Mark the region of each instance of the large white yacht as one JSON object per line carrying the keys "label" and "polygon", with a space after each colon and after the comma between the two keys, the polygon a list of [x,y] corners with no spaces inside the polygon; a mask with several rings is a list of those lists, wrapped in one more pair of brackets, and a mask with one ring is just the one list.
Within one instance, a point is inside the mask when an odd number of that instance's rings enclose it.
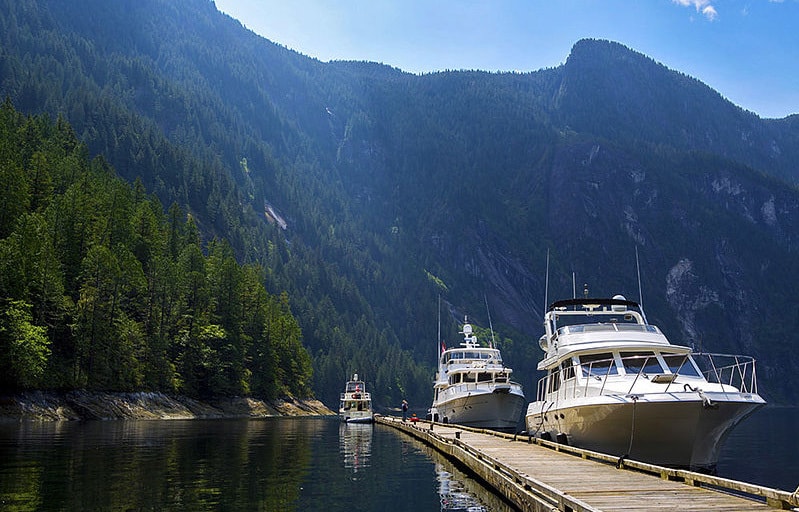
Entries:
{"label": "large white yacht", "polygon": [[504,367],[499,349],[492,346],[486,347],[480,346],[467,317],[461,332],[465,337],[459,347],[447,348],[442,346],[434,386],[434,397],[428,418],[435,421],[496,430],[515,431],[522,415],[525,399],[521,385],[511,380],[512,369]]}
{"label": "large white yacht", "polygon": [[339,415],[342,421],[349,423],[371,423],[373,420],[373,413],[370,393],[366,392],[365,382],[359,379],[357,372],[345,385],[345,390],[341,395],[340,400]]}
{"label": "large white yacht", "polygon": [[538,341],[546,356],[537,366],[548,374],[539,381],[536,401],[529,404],[525,420],[529,434],[604,453],[666,466],[714,472],[723,442],[736,425],[766,403],[758,394],[754,359],[750,357],[693,353],[690,347],[672,345],[657,327],[649,324],[640,305],[617,294],[612,300],[587,297],[558,301],[550,306],[544,317],[545,334]]}

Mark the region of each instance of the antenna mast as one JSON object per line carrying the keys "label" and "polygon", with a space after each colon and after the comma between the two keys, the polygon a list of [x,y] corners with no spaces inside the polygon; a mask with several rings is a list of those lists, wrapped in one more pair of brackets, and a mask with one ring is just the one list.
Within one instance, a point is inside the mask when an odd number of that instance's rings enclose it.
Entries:
{"label": "antenna mast", "polygon": [[436,361],[438,361],[438,357],[441,352],[441,317],[440,306],[441,298],[440,300],[440,293],[438,296],[438,340],[436,350]]}
{"label": "antenna mast", "polygon": [[574,271],[572,272],[573,290],[573,299],[576,299],[576,275]]}
{"label": "antenna mast", "polygon": [[547,312],[548,304],[548,292],[549,270],[549,247],[547,250],[546,264],[545,287],[545,300],[543,306],[543,312],[544,316]]}
{"label": "antenna mast", "polygon": [[639,297],[639,304],[644,321],[644,322],[648,324],[644,310],[643,304],[643,300],[641,284],[640,269],[639,257],[637,245],[635,246],[637,274]]}
{"label": "antenna mast", "polygon": [[491,348],[495,348],[495,344],[494,333],[490,315],[490,311],[488,307],[487,298],[485,294],[484,295],[484,299],[485,301],[488,318],[490,328],[491,332]]}

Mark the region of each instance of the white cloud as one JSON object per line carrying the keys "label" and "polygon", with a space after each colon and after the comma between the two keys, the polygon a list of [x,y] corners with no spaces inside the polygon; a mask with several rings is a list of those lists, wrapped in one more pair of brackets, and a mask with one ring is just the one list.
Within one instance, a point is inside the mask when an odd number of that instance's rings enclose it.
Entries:
{"label": "white cloud", "polygon": [[671,0],[675,3],[684,6],[694,6],[697,12],[705,16],[709,21],[713,21],[717,18],[718,14],[715,8],[711,3],[711,0]]}
{"label": "white cloud", "polygon": [[710,21],[714,21],[715,20],[717,16],[717,12],[713,6],[712,5],[708,5],[701,9],[702,14],[706,16]]}

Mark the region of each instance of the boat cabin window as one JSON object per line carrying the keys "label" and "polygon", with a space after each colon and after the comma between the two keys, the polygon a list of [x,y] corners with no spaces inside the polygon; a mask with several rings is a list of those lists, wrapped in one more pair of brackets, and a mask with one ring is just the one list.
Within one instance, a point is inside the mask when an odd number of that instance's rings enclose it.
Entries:
{"label": "boat cabin window", "polygon": [[560,383],[561,376],[559,371],[550,369],[548,375],[547,381],[548,387],[548,393],[552,393],[557,391],[560,387],[561,381]]}
{"label": "boat cabin window", "polygon": [[592,376],[598,376],[615,375],[619,373],[612,354],[610,353],[601,353],[597,354],[580,355],[579,359],[582,370],[583,377]]}
{"label": "boat cabin window", "polygon": [[663,357],[672,374],[676,374],[694,377],[701,377],[701,374],[699,373],[694,365],[692,360],[688,354],[684,354],[680,355],[676,354],[669,354],[671,355],[664,354]]}
{"label": "boat cabin window", "polygon": [[477,374],[477,381],[480,382],[491,382],[492,380],[492,373],[482,372]]}
{"label": "boat cabin window", "polygon": [[571,361],[568,361],[561,364],[561,374],[564,381],[575,378],[574,366],[573,368]]}
{"label": "boat cabin window", "polygon": [[664,372],[658,359],[653,352],[644,351],[640,352],[621,352],[621,356],[624,367],[627,374],[636,375],[640,373],[647,374],[659,374]]}
{"label": "boat cabin window", "polygon": [[363,410],[363,403],[361,402],[351,401],[347,401],[342,405],[344,405],[343,409],[348,411],[351,410]]}

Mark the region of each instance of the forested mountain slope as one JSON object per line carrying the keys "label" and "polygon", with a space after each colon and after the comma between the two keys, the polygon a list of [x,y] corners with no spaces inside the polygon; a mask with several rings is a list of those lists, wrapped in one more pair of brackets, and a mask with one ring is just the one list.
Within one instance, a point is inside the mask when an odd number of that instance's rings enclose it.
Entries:
{"label": "forested mountain slope", "polygon": [[102,158],[89,159],[87,150],[64,120],[53,123],[42,117],[23,117],[6,101],[0,107],[0,221],[0,390],[15,390],[46,387],[58,389],[86,388],[116,391],[155,390],[203,398],[221,395],[255,395],[268,399],[309,395],[312,374],[310,357],[301,344],[301,333],[285,296],[269,295],[264,288],[261,268],[256,265],[238,266],[228,243],[217,239],[203,247],[196,225],[175,203],[166,213],[158,200],[146,193],[139,180],[131,185],[120,179]]}
{"label": "forested mountain slope", "polygon": [[[442,300],[444,338],[454,341],[463,313],[488,328],[487,304],[505,356],[533,398],[547,254],[551,253],[549,300],[572,294],[572,272],[596,294],[622,293],[637,300],[635,249],[641,256],[643,300],[650,319],[661,325],[674,342],[694,344],[716,352],[744,351],[757,356],[766,397],[794,401],[797,392],[773,377],[797,369],[797,299],[792,290],[796,273],[798,117],[767,121],[730,103],[703,84],[614,42],[579,40],[564,66],[527,73],[451,72],[415,75],[375,63],[314,61],[255,35],[204,0],[145,0],[140,2],[0,0],[0,92],[24,113],[62,114],[93,154],[103,154],[127,180],[139,179],[166,204],[176,202],[192,214],[205,241],[224,235],[241,263],[261,263],[271,293],[286,291],[313,360],[315,392],[333,406],[342,380],[353,370],[363,374],[375,391],[377,405],[392,406],[406,395],[416,404],[428,402],[436,347],[438,295]],[[264,208],[271,207],[285,224],[273,223]]]}

